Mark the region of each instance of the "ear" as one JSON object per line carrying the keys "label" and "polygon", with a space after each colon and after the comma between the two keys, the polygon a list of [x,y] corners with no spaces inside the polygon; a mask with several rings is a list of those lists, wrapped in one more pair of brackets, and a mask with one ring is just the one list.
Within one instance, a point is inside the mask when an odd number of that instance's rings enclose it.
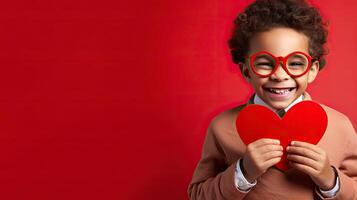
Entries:
{"label": "ear", "polygon": [[314,61],[312,64],[312,65],[308,73],[308,82],[309,84],[313,82],[317,76],[319,71],[319,61]]}
{"label": "ear", "polygon": [[251,78],[249,73],[249,69],[247,65],[244,63],[239,63],[239,67],[243,76],[247,82],[250,82],[250,78]]}

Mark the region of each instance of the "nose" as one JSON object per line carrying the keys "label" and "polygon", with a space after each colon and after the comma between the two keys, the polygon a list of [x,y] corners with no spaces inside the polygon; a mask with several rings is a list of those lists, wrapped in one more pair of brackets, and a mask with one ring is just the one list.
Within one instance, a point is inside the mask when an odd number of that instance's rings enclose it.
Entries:
{"label": "nose", "polygon": [[285,71],[283,67],[283,63],[281,61],[280,63],[276,70],[270,77],[272,80],[279,81],[288,80],[290,78],[289,74]]}

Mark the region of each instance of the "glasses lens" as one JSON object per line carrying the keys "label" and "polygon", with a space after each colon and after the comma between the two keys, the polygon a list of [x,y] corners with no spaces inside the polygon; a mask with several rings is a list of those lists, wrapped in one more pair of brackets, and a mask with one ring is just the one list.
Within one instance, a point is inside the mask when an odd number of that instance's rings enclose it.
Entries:
{"label": "glasses lens", "polygon": [[308,58],[303,54],[299,53],[295,53],[295,54],[290,55],[287,60],[286,64],[288,69],[290,73],[297,76],[303,74],[306,70],[308,68],[309,62]]}
{"label": "glasses lens", "polygon": [[254,58],[252,67],[254,68],[255,72],[263,76],[268,75],[273,71],[276,64],[276,62],[274,58],[270,55],[265,53],[260,53]]}

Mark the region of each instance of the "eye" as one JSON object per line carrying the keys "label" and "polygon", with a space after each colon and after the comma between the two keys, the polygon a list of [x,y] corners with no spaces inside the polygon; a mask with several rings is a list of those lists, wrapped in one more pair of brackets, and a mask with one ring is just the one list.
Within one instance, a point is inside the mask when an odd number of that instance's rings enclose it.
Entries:
{"label": "eye", "polygon": [[260,61],[262,62],[257,62],[255,63],[255,67],[261,69],[267,69],[269,70],[273,68],[274,66],[274,64],[270,62],[264,62]]}
{"label": "eye", "polygon": [[274,65],[270,62],[258,62],[254,64],[263,66],[265,65],[268,66],[272,66]]}
{"label": "eye", "polygon": [[305,64],[301,62],[292,62],[288,64],[291,66],[302,66]]}
{"label": "eye", "polygon": [[261,54],[263,55],[258,55],[258,56],[254,58],[254,67],[258,70],[272,70],[275,66],[275,62],[273,58],[269,55],[265,54]]}
{"label": "eye", "polygon": [[299,54],[295,54],[291,56],[290,56],[287,61],[288,65],[288,67],[293,68],[303,68],[308,65],[308,60],[305,55]]}

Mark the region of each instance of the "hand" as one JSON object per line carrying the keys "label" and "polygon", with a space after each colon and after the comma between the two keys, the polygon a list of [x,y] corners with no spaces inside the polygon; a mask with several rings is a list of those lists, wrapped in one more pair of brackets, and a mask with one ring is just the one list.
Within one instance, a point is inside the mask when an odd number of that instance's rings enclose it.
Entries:
{"label": "hand", "polygon": [[279,140],[272,139],[268,139],[260,139],[256,141],[249,144],[243,157],[243,164],[242,170],[245,177],[249,182],[252,182],[266,172],[268,168],[278,163],[281,159],[283,147],[280,144]]}
{"label": "hand", "polygon": [[300,171],[309,175],[316,185],[323,190],[329,190],[333,188],[335,184],[335,178],[336,180],[335,174],[331,166],[326,152],[322,149],[315,145],[311,144],[305,142],[293,141],[290,146],[287,147],[287,158],[290,162],[290,165],[294,168]]}

